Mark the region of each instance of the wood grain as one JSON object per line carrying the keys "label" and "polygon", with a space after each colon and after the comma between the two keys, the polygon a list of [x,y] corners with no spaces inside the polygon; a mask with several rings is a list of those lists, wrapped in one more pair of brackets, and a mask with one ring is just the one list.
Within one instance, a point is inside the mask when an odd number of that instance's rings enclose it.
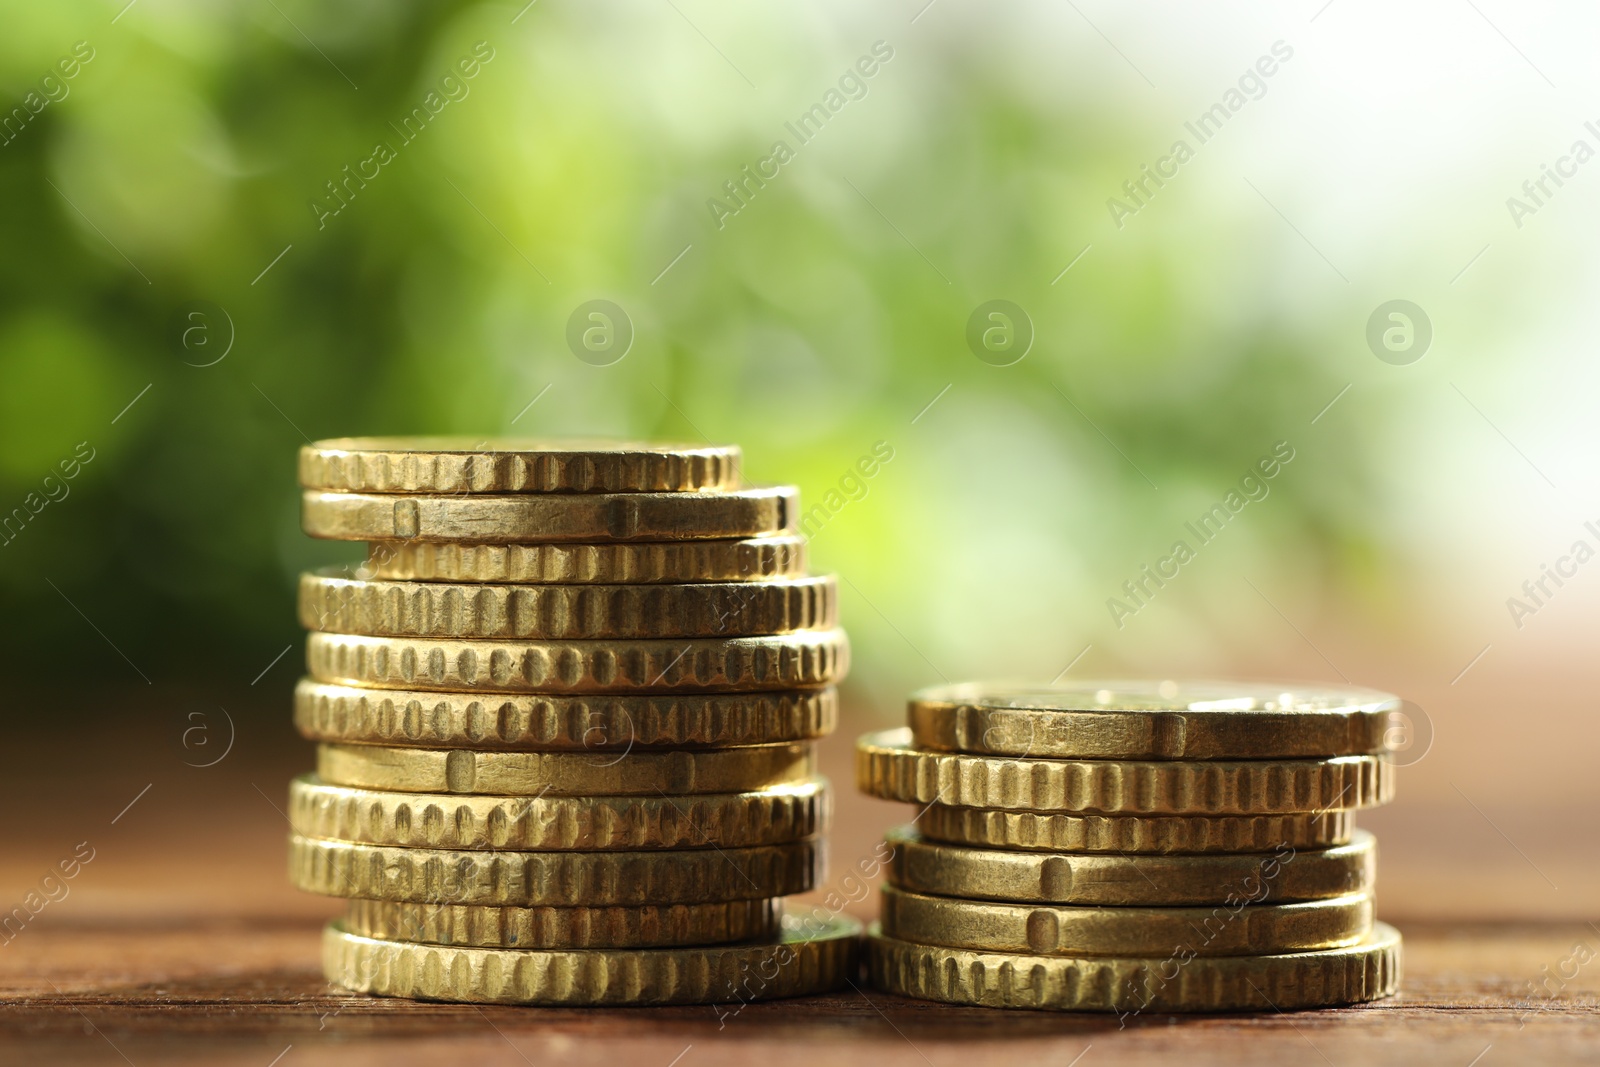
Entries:
{"label": "wood grain", "polygon": [[1091,1043],[1093,1063],[1281,1063],[1286,1061],[1391,1064],[1466,1064],[1491,1044],[1483,1063],[1600,1060],[1600,968],[1592,964],[1551,1001],[1530,999],[1527,985],[1546,963],[1554,968],[1577,940],[1600,945],[1600,934],[1587,925],[1408,924],[1405,992],[1377,1005],[1330,1011],[1215,1017],[1142,1017],[1119,1029],[1117,1018],[953,1008],[863,991],[748,1006],[723,1019],[714,1007],[584,1011],[437,1005],[346,995],[328,988],[318,972],[315,921],[258,919],[245,922],[108,923],[64,922],[19,939],[0,956],[0,1045],[15,1062],[91,1063],[204,1062],[264,1066],[289,1045],[283,1064],[614,1063],[621,1061],[665,1066],[690,1045],[682,1064],[814,1064],[867,1055],[877,1064],[1066,1063]]}

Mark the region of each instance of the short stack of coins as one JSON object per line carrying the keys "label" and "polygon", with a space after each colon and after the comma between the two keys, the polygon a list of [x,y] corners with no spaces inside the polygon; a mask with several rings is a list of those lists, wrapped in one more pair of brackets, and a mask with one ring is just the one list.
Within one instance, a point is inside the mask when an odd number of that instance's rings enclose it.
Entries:
{"label": "short stack of coins", "polygon": [[1394,769],[1383,744],[1399,699],[1368,690],[1171,681],[1090,683],[1074,687],[959,684],[920,691],[909,700],[909,727],[863,736],[857,746],[858,785],[871,796],[917,804],[917,822],[887,835],[893,856],[867,952],[872,982],[886,992],[944,1002],[1010,1008],[1118,1012],[1273,1011],[1349,1004],[1389,996],[1399,987],[1400,936],[1374,917],[1375,842],[1371,834],[1354,829],[1354,812],[1392,799]]}
{"label": "short stack of coins", "polygon": [[801,930],[785,924],[780,897],[810,890],[818,878],[830,786],[815,773],[814,741],[834,729],[849,644],[837,626],[834,579],[806,576],[793,487],[743,488],[737,448],[594,442],[373,438],[318,441],[300,451],[303,529],[315,537],[369,542],[365,564],[302,574],[298,607],[308,635],[308,675],[296,689],[295,725],[318,745],[317,771],[291,783],[291,877],[302,890],[349,899],[346,915],[325,929],[322,960],[329,981],[362,992],[437,1000],[554,1005],[708,1003],[807,994],[841,986],[856,967],[859,926],[845,919]]}

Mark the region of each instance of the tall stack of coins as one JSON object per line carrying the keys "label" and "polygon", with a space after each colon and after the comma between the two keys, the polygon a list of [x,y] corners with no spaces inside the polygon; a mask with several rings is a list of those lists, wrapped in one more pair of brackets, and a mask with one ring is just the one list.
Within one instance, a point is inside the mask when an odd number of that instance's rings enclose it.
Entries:
{"label": "tall stack of coins", "polygon": [[873,983],[889,992],[946,1002],[1013,1008],[1114,1011],[1118,1013],[1290,1009],[1362,1002],[1394,993],[1399,982],[1400,936],[1374,918],[1375,839],[1354,827],[1354,811],[1391,800],[1393,765],[1384,753],[1385,732],[1400,701],[1377,692],[1226,683],[1103,683],[1071,688],[962,684],[921,691],[909,700],[909,727],[865,736],[858,743],[858,783],[870,795],[918,804],[917,824],[889,833],[893,855],[879,923],[869,932],[868,957]]}
{"label": "tall stack of coins", "polygon": [[844,920],[802,930],[785,927],[779,898],[814,887],[829,804],[828,783],[815,774],[813,742],[833,729],[849,645],[836,624],[835,580],[806,576],[793,487],[742,488],[736,447],[413,439],[324,440],[300,452],[304,530],[314,537],[370,542],[365,565],[303,574],[298,595],[311,673],[296,689],[295,724],[318,745],[317,771],[291,783],[291,876],[300,889],[350,899],[346,915],[325,930],[323,961],[329,980],[359,991],[427,999],[561,1005],[740,1001],[829,990],[850,976],[859,927]]}

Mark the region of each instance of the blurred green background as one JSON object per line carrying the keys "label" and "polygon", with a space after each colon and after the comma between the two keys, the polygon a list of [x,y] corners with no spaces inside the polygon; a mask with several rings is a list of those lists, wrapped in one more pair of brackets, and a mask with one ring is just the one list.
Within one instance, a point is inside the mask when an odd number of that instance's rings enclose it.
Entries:
{"label": "blurred green background", "polygon": [[[297,529],[295,453],[307,438],[405,432],[604,434],[738,442],[753,481],[799,483],[809,504],[885,441],[895,457],[812,538],[813,566],[845,577],[845,619],[856,645],[851,727],[893,722],[908,688],[945,678],[1116,674],[1289,675],[1399,688],[1450,722],[1459,760],[1489,759],[1471,740],[1511,699],[1555,729],[1577,714],[1599,575],[1518,629],[1505,601],[1594,515],[1590,312],[1596,189],[1582,172],[1519,227],[1505,198],[1582,135],[1584,114],[1560,96],[1594,77],[1575,40],[1537,12],[1498,23],[1522,54],[1471,14],[1379,16],[1361,6],[1172,6],[1162,22],[1104,6],[64,2],[11,8],[0,40],[0,87],[15,108],[0,149],[0,509],[63,491],[44,480],[84,442],[94,457],[64,483],[66,494],[0,546],[6,656],[20,691],[54,679],[111,700],[149,683],[255,702],[285,730],[299,638],[292,601],[294,574],[352,548],[309,541]],[[1296,458],[1132,618],[1107,606],[1280,441]],[[1368,318],[1392,299],[1420,304],[1433,325],[1431,346],[1403,365],[1380,360],[1366,340]],[[578,358],[567,344],[569,318],[590,300],[624,310],[634,335],[626,356],[607,365]],[[986,300],[1020,307],[1023,358],[969,346],[969,320]],[[1183,138],[1194,152],[1118,222],[1126,182]],[[1231,93],[1242,101],[1204,144],[1186,127]]]}

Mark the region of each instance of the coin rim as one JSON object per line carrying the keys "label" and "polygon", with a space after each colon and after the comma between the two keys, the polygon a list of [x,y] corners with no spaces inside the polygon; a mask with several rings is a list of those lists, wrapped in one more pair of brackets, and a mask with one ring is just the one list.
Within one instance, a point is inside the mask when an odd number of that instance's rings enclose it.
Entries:
{"label": "coin rim", "polygon": [[[1114,693],[1120,688],[1135,688],[1156,684],[1147,679],[1089,679],[1069,686],[1013,681],[973,681],[945,683],[924,687],[913,692],[908,699],[909,704],[921,703],[971,707],[986,710],[1022,710],[1096,713],[1137,712],[1185,714],[1199,716],[1251,713],[1237,709],[1196,709],[1176,704],[1177,698],[1168,706],[1136,708],[1097,704],[1078,707],[1056,707],[1027,704],[998,703],[1008,690],[1027,694],[1057,692],[1068,694],[1106,690]],[[1247,691],[1240,696],[1255,696],[1249,690],[1293,692],[1296,688],[1370,698],[1322,708],[1286,711],[1282,714],[1316,715],[1362,709],[1372,705],[1402,704],[1402,698],[1389,692],[1364,687],[1323,683],[1280,683],[1197,678],[1172,681],[1181,688],[1208,686],[1221,690],[1233,688]]]}
{"label": "coin rim", "polygon": [[[817,836],[779,844],[727,849],[706,848],[619,851],[430,849],[366,844],[290,834],[290,882],[306,893],[343,899],[355,897],[417,903],[531,906],[581,906],[690,903],[797,895],[814,889],[824,864],[823,839]],[[793,885],[773,879],[776,884],[758,885],[745,870],[712,886],[680,887],[672,893],[660,891],[649,899],[614,899],[626,869],[638,866],[666,866],[689,857],[734,869],[734,854],[771,854],[772,862],[805,866],[804,875]],[[348,877],[335,889],[325,888],[320,868],[337,861],[348,866],[363,861],[370,867],[385,859],[381,891],[362,892]],[[449,900],[425,893],[435,870],[459,872],[462,862],[474,864],[488,882]],[[583,901],[570,901],[560,897],[577,891],[572,882],[580,882],[587,895]],[[411,889],[402,890],[389,884],[398,871]],[[592,884],[597,877],[607,877],[615,884],[603,889]],[[520,885],[512,885],[512,863],[521,872]]]}
{"label": "coin rim", "polygon": [[[429,904],[349,897],[341,922],[353,937],[462,948],[551,950],[618,949],[727,944],[775,936],[782,927],[782,898],[755,898],[746,900],[657,905],[620,905],[583,907]],[[439,934],[470,933],[483,929],[499,930],[502,940],[437,940]],[[519,944],[505,944],[505,934],[521,932],[521,927],[547,934],[543,940]],[[635,932],[652,925],[661,931],[659,940],[630,940]],[[409,926],[417,932],[403,936],[387,936],[369,931],[380,928],[396,929]],[[719,925],[734,932],[702,941],[709,928]],[[409,911],[427,909],[433,913],[408,923]],[[690,940],[681,940],[671,926],[688,926]],[[619,925],[623,931],[621,938],[608,937]]]}
{"label": "coin rim", "polygon": [[[794,518],[799,512],[799,490],[790,484],[697,492],[571,493],[368,493],[306,489],[301,492],[301,530],[319,540],[508,543],[526,542],[572,544],[748,539],[758,535],[792,532]],[[687,512],[658,516],[654,522],[640,522],[626,534],[613,533],[603,513],[620,509],[635,514],[640,507],[683,508],[706,513],[687,518]],[[418,508],[447,508],[450,504],[491,517],[476,524],[459,514],[431,515],[425,530]],[[593,526],[570,525],[570,515],[558,530],[550,511],[592,512]],[[393,508],[410,506],[418,528],[408,536],[397,531]],[[390,507],[388,522],[368,525],[371,515]]]}
{"label": "coin rim", "polygon": [[[913,744],[908,726],[864,734],[856,743],[857,788],[879,799],[915,803],[941,802],[950,806],[1046,812],[1157,815],[1281,814],[1305,809],[1285,809],[1280,805],[1241,807],[1231,798],[1207,808],[1198,805],[1207,798],[1202,791],[1187,787],[1202,776],[1247,769],[1260,775],[1265,767],[1281,771],[1348,771],[1358,775],[1363,792],[1343,804],[1348,788],[1333,802],[1349,808],[1369,808],[1389,802],[1394,792],[1394,765],[1383,756],[1370,754],[1303,760],[1190,761],[1034,759],[920,749]],[[1188,806],[1176,807],[1164,800],[1151,802],[1146,783],[1123,781],[1140,775],[1165,777],[1184,789]],[[943,799],[944,786],[931,798],[925,795],[927,778],[956,776],[957,798]],[[1078,794],[1097,793],[1089,800],[1074,802],[1061,792],[1070,785]],[[931,761],[950,770],[925,773],[919,767]],[[1042,782],[1031,781],[1049,775],[1061,776]],[[904,771],[901,765],[914,762],[919,765]],[[1017,768],[1008,776],[1008,764]],[[885,739],[903,738],[902,744]]]}
{"label": "coin rim", "polygon": [[[686,442],[650,442],[596,439],[492,438],[475,447],[449,447],[450,442],[465,445],[473,438],[456,435],[335,437],[302,445],[297,455],[297,474],[301,488],[334,491],[394,493],[490,493],[695,492],[737,487],[743,456],[739,445],[698,445]],[[554,466],[551,487],[484,488],[440,487],[437,482],[422,488],[407,488],[398,477],[352,478],[348,468],[337,478],[331,472],[341,467],[356,467],[356,474],[372,464],[388,468],[409,466],[415,474],[440,461],[480,456],[484,461]],[[612,478],[596,474],[594,466],[616,467],[621,475],[644,474],[649,486],[631,477]],[[684,468],[677,472],[666,470],[625,472],[620,469],[628,465]],[[568,468],[586,463],[591,469],[574,478]],[[708,467],[704,477],[692,477],[695,465]],[[602,482],[598,487],[577,488],[573,482]],[[685,475],[681,483],[671,485],[670,473]],[[405,447],[409,443],[424,447]]]}
{"label": "coin rim", "polygon": [[[1384,700],[1310,711],[1212,710],[1101,707],[1053,708],[998,703],[1002,687],[986,683],[960,683],[921,690],[907,701],[907,721],[917,745],[932,750],[1024,758],[1160,760],[1224,760],[1297,759],[1384,753],[1391,715],[1401,707],[1400,698],[1369,691]],[[1028,727],[1025,746],[1007,736],[1012,722]],[[980,696],[959,700],[967,688]],[[1034,686],[1030,694],[1048,688]],[[1241,734],[1250,740],[1241,745]]]}
{"label": "coin rim", "polygon": [[[886,883],[880,887],[880,923],[892,939],[976,951],[1046,956],[1134,958],[1166,952],[1190,952],[1196,958],[1266,955],[1274,953],[1213,949],[1203,935],[1191,940],[1174,930],[1156,930],[1156,923],[1182,924],[1199,936],[1205,921],[1225,912],[1224,929],[1248,929],[1260,916],[1291,922],[1302,916],[1341,917],[1349,922],[1335,925],[1332,943],[1310,946],[1275,945],[1282,953],[1352,947],[1371,934],[1376,898],[1370,889],[1317,900],[1269,904],[1215,904],[1191,906],[1135,905],[1130,906],[1074,905],[991,901],[913,892]],[[1041,914],[1053,918],[1063,947],[1056,951],[981,943],[977,937],[1008,931],[1026,941],[1035,917]],[[903,921],[908,910],[930,936],[915,939],[889,929],[891,915]],[[1159,936],[1161,948],[1130,950],[1106,945],[1115,938],[1137,939]],[[1146,925],[1113,932],[1098,926],[1099,921],[1140,920]],[[1090,931],[1075,936],[1066,927],[1075,921],[1088,924]],[[985,931],[974,936],[973,925]]]}
{"label": "coin rim", "polygon": [[[804,575],[746,582],[616,583],[504,583],[403,580],[356,577],[346,568],[331,566],[300,573],[296,591],[298,621],[307,631],[369,636],[455,640],[616,640],[767,636],[838,627],[837,575]],[[547,615],[569,620],[566,632],[525,624],[529,616],[541,621]],[[710,629],[718,600],[745,601],[718,620],[726,628]],[[511,632],[519,621],[525,626],[520,632]],[[454,619],[454,630],[443,628]]]}
{"label": "coin rim", "polygon": [[[794,937],[789,930],[777,941],[663,948],[546,950],[493,949],[430,945],[357,937],[335,920],[325,927],[322,942],[323,972],[330,982],[360,991],[415,999],[559,1005],[736,1003],[828,992],[852,980],[861,954],[862,924],[853,918],[835,915],[822,933]],[[502,994],[518,963],[549,967],[542,985],[567,991],[561,996],[491,996],[486,983],[492,978],[500,981]],[[722,979],[715,958],[729,959],[733,973],[747,977],[736,988],[731,982],[727,995],[694,985],[679,987],[663,996],[643,996],[637,991],[653,967],[673,981],[714,983]],[[795,985],[773,988],[775,982],[761,973],[760,960],[778,961],[772,951],[792,947],[790,964],[778,964],[777,975],[793,974]],[[355,953],[386,953],[388,968],[372,967],[364,983],[347,980],[359,966]],[[407,968],[410,981],[402,982],[392,972],[407,955],[423,957]],[[470,988],[437,991],[463,972]],[[419,988],[431,973],[441,981],[431,990]],[[390,979],[379,988],[378,976],[385,972]],[[441,961],[430,968],[427,957]]]}
{"label": "coin rim", "polygon": [[[417,581],[522,585],[567,584],[616,584],[745,583],[777,577],[801,577],[807,574],[807,541],[796,531],[781,531],[747,537],[633,542],[527,542],[499,543],[472,541],[428,542],[393,540],[368,541],[367,558],[351,568],[385,581]],[[508,558],[498,561],[502,573],[483,576],[487,566],[448,568],[472,573],[424,574],[420,566],[400,567],[395,562],[406,552],[437,557],[453,552],[462,557],[502,553]],[[723,553],[734,557],[746,552],[764,558],[759,569],[710,568],[713,573],[665,573],[654,564],[734,562],[714,558]],[[555,569],[599,572],[599,577],[587,578],[564,574],[554,579],[524,576],[532,565]],[[648,559],[651,554],[686,557],[697,554],[706,559]],[[518,578],[507,577],[505,570],[516,569]],[[387,561],[377,559],[384,552],[391,553]],[[439,559],[433,559],[434,570],[438,570]],[[403,573],[388,573],[387,567]]]}
{"label": "coin rim", "polygon": [[[1376,839],[1370,832],[1357,829],[1348,843],[1320,849],[1292,847],[1289,857],[1281,859],[1279,851],[1187,853],[1068,853],[1003,849],[950,843],[926,837],[909,824],[890,828],[883,838],[893,851],[886,877],[897,888],[919,894],[1009,904],[1038,904],[1086,907],[1197,907],[1228,903],[1221,898],[1229,886],[1258,875],[1264,864],[1276,861],[1281,869],[1307,860],[1345,869],[1360,880],[1356,888],[1344,885],[1335,892],[1286,896],[1270,893],[1255,903],[1294,903],[1318,901],[1373,890],[1375,882]],[[1176,892],[1168,868],[1173,865],[1193,869],[1182,876],[1207,880],[1208,868],[1220,869],[1210,896]],[[1058,895],[1045,894],[1046,867],[1058,863],[1067,867],[1066,890]],[[908,869],[916,852],[932,854],[919,864],[925,872],[930,865],[942,880],[935,884],[919,880]],[[1142,873],[1142,882],[1130,878],[1110,883],[1093,877],[1098,873],[1117,874]],[[1142,867],[1156,868],[1154,873],[1141,871]]]}
{"label": "coin rim", "polygon": [[[738,793],[698,794],[681,798],[639,795],[513,797],[477,794],[410,793],[334,785],[309,772],[291,780],[288,812],[291,832],[308,838],[375,846],[472,852],[639,851],[753,847],[818,838],[831,824],[833,793],[829,779],[817,774],[797,783]],[[583,844],[546,844],[525,839],[539,827],[514,835],[508,831],[526,818],[543,825],[549,835],[573,829],[562,840],[578,837]],[[659,834],[641,842],[637,837],[670,813],[690,831],[669,839]],[[773,814],[797,814],[792,830],[777,836],[749,835],[749,823],[770,830]],[[525,809],[505,823],[508,832],[495,839],[496,810],[504,804]],[[460,840],[462,811],[471,811],[472,838]],[[410,835],[402,839],[397,828],[400,808],[407,809]],[[430,825],[451,828],[449,837],[426,837]],[[728,833],[730,823],[742,833]]]}
{"label": "coin rim", "polygon": [[[307,635],[307,661],[310,674],[317,681],[366,688],[450,692],[464,696],[475,693],[539,694],[556,696],[669,694],[678,692],[733,693],[818,688],[838,685],[849,671],[850,647],[845,630],[837,628],[738,638],[623,639],[523,641],[464,641],[452,639],[380,637],[314,632]],[[658,655],[665,661],[672,649],[678,649],[665,670],[646,680],[598,681],[594,679],[595,656]],[[325,658],[337,654],[396,661],[397,680],[317,672],[319,645]],[[521,661],[539,652],[547,661],[545,675],[538,681],[515,681],[523,672],[508,673],[504,682],[495,679],[494,657],[501,653]],[[415,661],[437,654],[446,668],[443,681],[419,684],[430,679],[420,672],[407,679],[401,672],[408,653]],[[564,656],[578,658],[583,677],[563,684],[554,661]],[[470,680],[461,677],[459,656],[472,651],[477,674]],[[762,659],[774,660],[767,674],[756,678],[751,671]],[[729,678],[727,668],[735,657],[741,669],[737,677]],[[687,659],[687,664],[673,681],[667,676]],[[452,669],[449,650],[453,645],[457,661]]]}
{"label": "coin rim", "polygon": [[[619,796],[692,796],[754,792],[768,787],[799,783],[816,775],[816,742],[801,741],[704,749],[661,749],[619,753],[597,752],[486,751],[322,742],[317,745],[317,774],[326,784],[376,792],[470,796],[543,796],[579,798],[599,794]],[[528,783],[518,788],[479,788],[481,777],[524,778]],[[471,788],[452,789],[451,779],[457,764],[471,767]],[[678,766],[695,765],[690,788],[673,778]],[[702,788],[699,779],[714,773],[720,776],[711,788]],[[379,781],[382,775],[392,775],[393,781]],[[647,781],[647,773],[661,776]],[[743,765],[756,760],[754,769]]]}
{"label": "coin rim", "polygon": [[[1160,977],[1162,966],[1175,960],[1147,957],[1057,957],[950,949],[887,938],[876,921],[867,926],[865,953],[872,985],[883,992],[941,1003],[1026,1010],[1111,1012],[1123,1017],[1143,1012],[1172,1013],[1284,1010],[1345,1005],[1383,999],[1399,991],[1403,977],[1403,937],[1393,926],[1376,920],[1370,939],[1362,944],[1339,949],[1257,956],[1197,957],[1180,966],[1177,978],[1188,978],[1190,969],[1199,969],[1191,986],[1212,995],[1185,997],[1179,992],[1164,997],[1166,983],[1143,1003],[1118,998],[1138,978]],[[1304,996],[1279,996],[1270,1000],[1257,990],[1253,999],[1221,996],[1222,978],[1207,983],[1204,972],[1234,970],[1245,976],[1252,968],[1269,988],[1276,983],[1258,972],[1276,967],[1299,968],[1318,980],[1295,981],[1294,988]],[[1324,980],[1332,977],[1345,986],[1374,986],[1352,996],[1331,997]],[[1054,996],[1049,1003],[1041,998],[1051,980],[1078,996]],[[898,980],[905,970],[915,971],[916,985]],[[888,966],[887,955],[900,956],[901,967]],[[953,996],[951,983],[963,983]]]}
{"label": "coin rim", "polygon": [[[302,737],[318,742],[382,744],[397,747],[458,748],[515,751],[610,751],[620,744],[588,744],[585,739],[597,731],[602,738],[622,735],[611,728],[619,714],[627,720],[634,748],[718,748],[738,745],[820,740],[834,732],[840,715],[837,686],[725,692],[645,692],[610,694],[568,694],[400,689],[324,681],[305,675],[296,684],[294,722]],[[684,719],[722,722],[752,719],[798,723],[813,730],[772,735],[691,732],[707,724]],[[381,734],[375,727],[341,734],[317,730],[318,719],[356,719],[369,724],[388,718],[401,730],[407,717],[427,722],[429,727],[414,734]],[[477,718],[498,726],[513,714],[524,728],[510,741],[494,728],[476,729],[470,724]],[[530,740],[521,740],[534,726],[534,717],[555,722],[558,731]],[[574,715],[589,723],[576,738],[568,728]],[[642,741],[638,733],[639,722],[660,727]],[[450,721],[444,733],[435,731],[430,723],[442,717]],[[747,702],[755,706],[752,710],[722,708]],[[634,710],[625,706],[630,702],[644,705]],[[523,705],[508,714],[507,705]]]}

